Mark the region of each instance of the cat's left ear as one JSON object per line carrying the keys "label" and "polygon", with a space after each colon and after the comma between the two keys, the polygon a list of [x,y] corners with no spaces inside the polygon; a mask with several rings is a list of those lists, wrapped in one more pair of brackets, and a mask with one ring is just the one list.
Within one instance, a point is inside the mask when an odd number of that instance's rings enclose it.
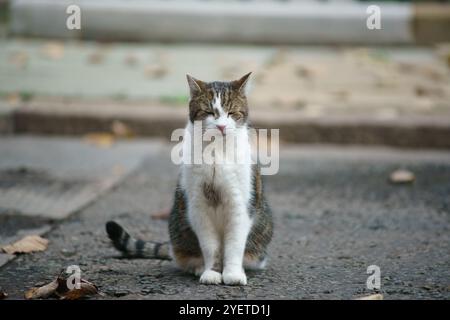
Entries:
{"label": "cat's left ear", "polygon": [[205,83],[204,82],[197,79],[188,74],[186,75],[190,90],[191,97],[192,96],[201,92],[204,88],[205,87]]}
{"label": "cat's left ear", "polygon": [[243,93],[243,94],[247,94],[248,93],[249,85],[249,79],[252,72],[250,72],[248,73],[239,79],[232,82],[232,84],[235,90],[237,90]]}

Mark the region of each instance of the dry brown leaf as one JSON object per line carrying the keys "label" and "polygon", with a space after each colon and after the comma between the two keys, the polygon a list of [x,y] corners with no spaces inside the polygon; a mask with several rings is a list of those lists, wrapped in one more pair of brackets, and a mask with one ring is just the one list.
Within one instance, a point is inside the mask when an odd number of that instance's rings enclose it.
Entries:
{"label": "dry brown leaf", "polygon": [[89,282],[85,280],[81,280],[80,287],[79,289],[74,289],[66,291],[65,293],[60,295],[60,298],[66,300],[75,300],[94,295],[98,294],[98,290],[96,286]]}
{"label": "dry brown leaf", "polygon": [[437,45],[436,50],[437,55],[441,58],[447,63],[448,67],[450,67],[450,43],[441,43]]}
{"label": "dry brown leaf", "polygon": [[411,183],[415,180],[415,176],[413,172],[412,172],[408,170],[400,169],[392,172],[390,176],[390,180],[392,183],[399,184]]}
{"label": "dry brown leaf", "polygon": [[29,58],[27,53],[19,51],[14,53],[9,57],[9,62],[13,64],[22,69],[27,65]]}
{"label": "dry brown leaf", "polygon": [[168,70],[164,66],[153,64],[155,65],[149,65],[145,66],[144,71],[144,72],[147,77],[154,78],[161,78],[165,76],[167,74]]}
{"label": "dry brown leaf", "polygon": [[69,289],[67,285],[67,277],[63,272],[57,277],[58,287],[55,293],[60,299],[69,300],[75,300],[86,297],[94,295],[99,294],[98,289],[94,284],[84,279],[80,279],[79,288],[75,288]]}
{"label": "dry brown leaf", "polygon": [[31,235],[26,237],[10,245],[5,246],[1,248],[4,252],[9,254],[22,253],[27,253],[39,251],[43,251],[47,248],[48,244],[48,240],[36,235]]}
{"label": "dry brown leaf", "polygon": [[154,213],[151,215],[152,219],[159,220],[165,220],[169,219],[170,213],[171,210],[168,208],[166,209],[164,209],[158,212]]}
{"label": "dry brown leaf", "polygon": [[287,48],[279,48],[272,56],[269,60],[267,64],[269,67],[273,67],[284,63],[286,62],[289,51]]}
{"label": "dry brown leaf", "polygon": [[64,46],[62,43],[56,42],[51,42],[44,45],[41,50],[44,56],[50,59],[54,60],[58,60],[62,58],[64,54]]}
{"label": "dry brown leaf", "polygon": [[433,87],[429,86],[429,87],[421,85],[419,85],[415,87],[415,92],[417,96],[432,96],[441,97],[445,95],[445,93],[443,89],[438,87]]}
{"label": "dry brown leaf", "polygon": [[133,131],[124,123],[121,121],[117,120],[113,121],[113,122],[111,126],[111,130],[116,137],[123,138],[132,138],[134,135]]}
{"label": "dry brown leaf", "polygon": [[343,90],[336,90],[331,93],[338,99],[342,101],[344,101],[348,100],[351,94],[349,91],[345,90],[341,89]]}
{"label": "dry brown leaf", "polygon": [[407,73],[411,73],[415,71],[416,69],[416,65],[412,63],[406,62],[400,62],[396,65],[398,66],[398,70],[401,72]]}
{"label": "dry brown leaf", "polygon": [[49,297],[55,293],[58,287],[58,283],[57,279],[56,279],[51,282],[41,287],[38,287],[32,288],[25,293],[25,298],[28,299],[32,299],[45,298]]}
{"label": "dry brown leaf", "polygon": [[312,78],[314,75],[314,71],[309,68],[305,66],[300,65],[296,67],[295,71],[297,76],[301,78]]}
{"label": "dry brown leaf", "polygon": [[104,133],[98,132],[100,133],[92,133],[86,134],[83,138],[84,141],[88,143],[92,144],[98,147],[104,148],[108,148],[112,146],[115,141],[115,139],[113,135],[109,133]]}
{"label": "dry brown leaf", "polygon": [[221,72],[222,76],[222,77],[227,78],[232,78],[237,74],[239,73],[241,69],[237,65],[233,64],[234,65],[230,65],[223,68]]}
{"label": "dry brown leaf", "polygon": [[362,297],[357,298],[354,300],[383,300],[383,295],[381,294],[374,294],[370,295]]}
{"label": "dry brown leaf", "polygon": [[8,94],[6,99],[9,105],[15,107],[19,105],[21,101],[20,95],[17,93],[16,92]]}
{"label": "dry brown leaf", "polygon": [[126,65],[133,66],[137,64],[138,62],[138,58],[133,54],[128,54],[125,58],[124,62],[125,62]]}
{"label": "dry brown leaf", "polygon": [[100,294],[97,287],[92,283],[84,279],[80,279],[80,288],[69,289],[67,285],[68,276],[63,270],[56,279],[49,283],[43,286],[39,287],[35,287],[29,290],[25,294],[25,298],[30,299],[47,298],[52,296],[67,300],[74,300],[98,294]]}
{"label": "dry brown leaf", "polygon": [[100,51],[98,51],[91,53],[88,57],[88,62],[92,64],[98,64],[102,63],[105,57],[104,53]]}

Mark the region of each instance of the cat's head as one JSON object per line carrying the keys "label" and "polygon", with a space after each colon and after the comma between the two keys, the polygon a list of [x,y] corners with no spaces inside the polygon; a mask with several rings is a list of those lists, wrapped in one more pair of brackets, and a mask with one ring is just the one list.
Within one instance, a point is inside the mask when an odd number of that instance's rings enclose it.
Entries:
{"label": "cat's head", "polygon": [[246,89],[250,73],[237,80],[228,82],[204,82],[189,75],[187,77],[190,90],[189,113],[189,118],[192,123],[195,121],[202,121],[203,128],[208,129],[217,129],[224,134],[238,128],[241,128],[247,124],[248,114],[248,107],[246,95]]}

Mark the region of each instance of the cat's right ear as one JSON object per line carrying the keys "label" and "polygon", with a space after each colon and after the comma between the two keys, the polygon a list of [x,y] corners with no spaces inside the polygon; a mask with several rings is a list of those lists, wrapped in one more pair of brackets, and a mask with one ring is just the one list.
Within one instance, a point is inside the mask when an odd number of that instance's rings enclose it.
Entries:
{"label": "cat's right ear", "polygon": [[188,74],[186,75],[190,90],[190,92],[191,96],[202,91],[203,88],[204,90],[205,84],[203,81],[196,79]]}

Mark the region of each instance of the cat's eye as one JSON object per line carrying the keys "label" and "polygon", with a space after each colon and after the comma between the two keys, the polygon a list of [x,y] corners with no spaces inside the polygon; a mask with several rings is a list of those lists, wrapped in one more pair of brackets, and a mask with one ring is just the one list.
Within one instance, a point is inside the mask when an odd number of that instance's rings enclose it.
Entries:
{"label": "cat's eye", "polygon": [[207,110],[202,110],[200,111],[202,114],[209,115],[213,115],[215,114],[211,111]]}
{"label": "cat's eye", "polygon": [[237,119],[240,119],[241,118],[241,114],[238,112],[229,112],[228,115],[229,118],[231,116]]}

